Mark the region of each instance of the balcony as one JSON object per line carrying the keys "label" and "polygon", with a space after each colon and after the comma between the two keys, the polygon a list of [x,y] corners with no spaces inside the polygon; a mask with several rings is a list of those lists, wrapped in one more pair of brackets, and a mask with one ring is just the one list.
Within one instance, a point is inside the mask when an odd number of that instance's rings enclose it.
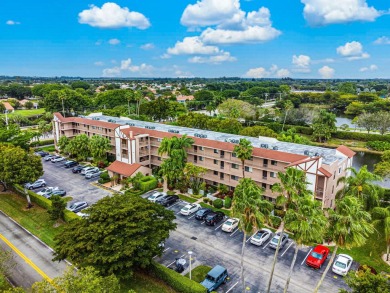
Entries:
{"label": "balcony", "polygon": [[324,195],[324,193],[323,189],[317,189],[315,193],[316,198],[318,198],[322,199]]}

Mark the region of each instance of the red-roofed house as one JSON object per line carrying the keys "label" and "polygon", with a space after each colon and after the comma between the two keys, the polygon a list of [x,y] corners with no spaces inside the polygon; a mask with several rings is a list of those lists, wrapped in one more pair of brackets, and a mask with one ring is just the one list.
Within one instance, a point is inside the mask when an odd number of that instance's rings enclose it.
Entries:
{"label": "red-roofed house", "polygon": [[8,102],[3,102],[3,104],[5,108],[8,112],[9,113],[15,112],[14,111],[14,107]]}

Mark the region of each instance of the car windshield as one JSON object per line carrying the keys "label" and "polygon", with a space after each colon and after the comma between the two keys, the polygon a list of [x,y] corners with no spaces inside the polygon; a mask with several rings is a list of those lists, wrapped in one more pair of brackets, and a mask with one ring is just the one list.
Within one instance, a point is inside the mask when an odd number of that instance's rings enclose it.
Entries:
{"label": "car windshield", "polygon": [[224,225],[230,226],[234,223],[230,221],[228,221],[224,223],[226,224]]}
{"label": "car windshield", "polygon": [[272,239],[272,242],[276,244],[278,243],[279,237],[277,239],[276,237]]}
{"label": "car windshield", "polygon": [[215,282],[215,280],[212,276],[208,275],[207,275],[206,279],[211,281],[214,282]]}
{"label": "car windshield", "polygon": [[321,260],[323,257],[323,255],[319,253],[315,252],[312,252],[311,256],[317,259]]}
{"label": "car windshield", "polygon": [[190,208],[187,207],[183,207],[182,210],[184,211],[186,211]]}
{"label": "car windshield", "polygon": [[254,238],[258,239],[262,237],[263,233],[263,232],[260,231],[256,233],[254,237]]}
{"label": "car windshield", "polygon": [[346,264],[338,261],[336,261],[335,266],[341,268],[341,269],[345,269],[346,268]]}

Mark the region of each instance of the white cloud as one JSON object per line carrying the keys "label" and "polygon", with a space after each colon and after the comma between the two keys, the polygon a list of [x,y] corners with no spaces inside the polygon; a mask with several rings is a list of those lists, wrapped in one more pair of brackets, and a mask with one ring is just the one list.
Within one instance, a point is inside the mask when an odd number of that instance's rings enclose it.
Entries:
{"label": "white cloud", "polygon": [[22,23],[13,20],[9,20],[5,22],[7,23],[5,24],[10,25],[18,25]]}
{"label": "white cloud", "polygon": [[111,45],[117,45],[121,43],[122,42],[118,39],[115,38],[111,39],[107,42]]}
{"label": "white cloud", "polygon": [[258,78],[273,77],[282,78],[290,76],[290,71],[287,69],[281,68],[283,69],[279,69],[277,65],[273,65],[267,70],[266,68],[262,67],[254,68],[250,69],[245,73],[244,77],[251,78]]}
{"label": "white cloud", "polygon": [[163,54],[159,57],[162,59],[170,59],[171,57],[172,56],[166,53]]}
{"label": "white cloud", "polygon": [[94,62],[94,65],[97,66],[103,66],[104,64],[105,63],[101,61],[98,61]]}
{"label": "white cloud", "polygon": [[380,45],[384,44],[385,45],[390,45],[390,38],[385,36],[383,36],[374,41],[374,44]]}
{"label": "white cloud", "polygon": [[352,41],[353,42],[348,42],[344,45],[343,46],[339,46],[336,50],[338,54],[342,56],[347,58],[347,60],[352,61],[354,60],[365,59],[369,58],[371,56],[367,53],[363,52],[363,47],[361,43],[360,42]]}
{"label": "white cloud", "polygon": [[79,13],[79,23],[83,24],[87,24],[93,27],[106,28],[135,27],[139,29],[146,29],[150,27],[150,23],[148,19],[142,14],[138,12],[131,11],[126,7],[120,7],[117,3],[107,2],[100,8],[94,5],[90,5],[90,8]]}
{"label": "white cloud", "polygon": [[312,60],[311,63],[312,64],[330,63],[334,63],[335,61],[335,59],[331,58],[326,58],[324,59]]}
{"label": "white cloud", "polygon": [[107,68],[103,70],[103,76],[106,77],[118,77],[122,75],[124,73],[136,73],[137,75],[144,76],[149,76],[153,73],[154,67],[150,65],[148,65],[144,63],[140,65],[134,65],[132,64],[132,60],[129,58],[125,60],[122,60],[120,66],[116,66],[111,68]]}
{"label": "white cloud", "polygon": [[292,59],[292,63],[294,66],[293,71],[303,73],[308,73],[312,70],[310,68],[311,60],[310,56],[305,55],[301,55],[297,56],[298,55],[293,55]]}
{"label": "white cloud", "polygon": [[319,75],[320,73],[321,78],[326,79],[334,78],[333,77],[335,73],[335,70],[332,68],[328,66],[324,66],[318,70]]}
{"label": "white cloud", "polygon": [[151,50],[155,48],[155,45],[152,43],[147,43],[143,45],[140,47],[140,48],[144,50]]}
{"label": "white cloud", "polygon": [[207,57],[195,56],[189,59],[188,61],[191,63],[208,63],[219,64],[223,62],[232,62],[237,60],[235,57],[231,56],[229,52],[221,52],[221,54],[216,55]]}
{"label": "white cloud", "polygon": [[178,41],[173,48],[168,48],[167,53],[173,55],[184,55],[199,54],[203,54],[207,55],[216,54],[220,53],[220,49],[218,47],[205,45],[201,39],[199,37],[195,36],[196,37],[187,37],[182,41]]}
{"label": "white cloud", "polygon": [[186,7],[182,15],[181,23],[186,26],[191,30],[195,30],[203,27],[207,27],[201,34],[201,39],[208,44],[225,44],[248,43],[258,43],[271,40],[279,36],[281,32],[273,27],[270,19],[271,14],[268,8],[262,7],[256,11],[246,12],[240,9],[240,0],[200,0],[195,4],[191,4]]}
{"label": "white cloud", "polygon": [[262,67],[257,67],[259,68],[254,68],[250,69],[246,72],[245,77],[252,78],[263,78],[268,77],[270,73],[264,68]]}
{"label": "white cloud", "polygon": [[370,71],[374,71],[378,70],[378,66],[374,64],[373,64],[368,67],[364,67],[360,68],[360,70],[358,71],[363,72]]}
{"label": "white cloud", "polygon": [[357,21],[375,21],[375,19],[385,13],[377,10],[373,7],[369,7],[366,0],[343,0],[339,1],[325,0],[300,0],[305,6],[303,11],[306,21],[313,26],[319,26],[337,23],[343,23]]}
{"label": "white cloud", "polygon": [[276,76],[279,78],[283,78],[288,77],[291,75],[289,70],[287,69],[281,69],[276,72]]}

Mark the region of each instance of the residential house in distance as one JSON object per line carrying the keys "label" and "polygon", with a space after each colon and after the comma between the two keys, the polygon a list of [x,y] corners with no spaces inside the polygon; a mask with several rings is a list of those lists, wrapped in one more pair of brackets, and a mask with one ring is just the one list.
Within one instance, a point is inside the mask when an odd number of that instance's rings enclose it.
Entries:
{"label": "residential house in distance", "polygon": [[191,101],[194,100],[194,96],[192,95],[187,96],[185,95],[179,95],[176,97],[176,101],[180,103],[184,103],[183,104],[187,102],[187,101]]}
{"label": "residential house in distance", "polygon": [[246,138],[253,144],[253,157],[245,163],[245,176],[252,179],[264,189],[266,198],[271,201],[275,200],[276,196],[271,190],[273,185],[278,182],[277,173],[285,171],[287,167],[293,167],[305,171],[308,186],[317,200],[321,201],[324,208],[335,207],[335,194],[345,186],[338,182],[338,178],[351,175],[348,169],[352,164],[355,153],[348,148],[343,146],[333,149],[282,142],[273,138],[263,137],[257,138],[162,124],[107,116],[97,112],[86,117],[75,117],[65,118],[59,113],[55,113],[53,122],[55,142],[56,145],[61,136],[73,137],[84,132],[88,136],[101,135],[110,139],[113,148],[109,153],[114,162],[107,168],[112,175],[117,175],[122,179],[133,175],[137,170],[141,170],[144,174],[151,174],[152,168],[161,165],[163,158],[158,155],[158,149],[163,138],[186,135],[194,139],[194,144],[187,150],[188,156],[188,161],[208,169],[204,177],[206,183],[213,185],[224,184],[233,190],[237,185],[242,175],[241,161],[234,154],[234,147],[241,138]]}
{"label": "residential house in distance", "polygon": [[5,108],[5,109],[8,113],[12,113],[14,112],[14,108],[10,103],[5,101],[6,102],[2,102]]}

